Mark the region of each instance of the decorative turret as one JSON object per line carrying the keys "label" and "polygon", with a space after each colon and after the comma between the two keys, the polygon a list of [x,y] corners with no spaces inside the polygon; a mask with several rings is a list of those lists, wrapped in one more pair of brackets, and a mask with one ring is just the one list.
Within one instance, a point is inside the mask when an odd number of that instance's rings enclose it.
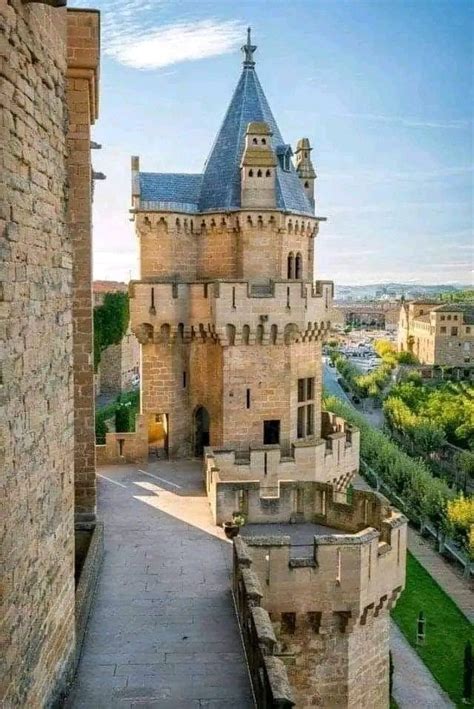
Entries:
{"label": "decorative turret", "polygon": [[276,204],[275,189],[276,157],[271,145],[271,139],[272,133],[267,123],[263,122],[252,122],[248,125],[245,137],[245,146],[241,162],[241,208],[259,207],[274,208]]}
{"label": "decorative turret", "polygon": [[314,181],[316,177],[316,173],[312,164],[310,156],[310,153],[312,149],[308,138],[302,138],[298,141],[295,154],[296,160],[296,170],[308,199],[314,209]]}

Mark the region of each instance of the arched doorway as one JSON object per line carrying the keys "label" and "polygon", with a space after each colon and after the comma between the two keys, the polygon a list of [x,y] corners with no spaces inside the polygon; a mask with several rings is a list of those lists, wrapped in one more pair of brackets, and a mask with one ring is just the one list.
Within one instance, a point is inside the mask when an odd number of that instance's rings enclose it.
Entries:
{"label": "arched doorway", "polygon": [[210,420],[208,410],[204,407],[200,406],[195,410],[194,417],[194,453],[196,457],[202,457],[204,451],[204,447],[209,445],[210,440],[209,431]]}

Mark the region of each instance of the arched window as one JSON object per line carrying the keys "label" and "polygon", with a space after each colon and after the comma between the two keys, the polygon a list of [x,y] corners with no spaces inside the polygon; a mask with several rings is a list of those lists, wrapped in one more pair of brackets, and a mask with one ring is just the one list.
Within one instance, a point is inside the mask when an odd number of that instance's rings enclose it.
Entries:
{"label": "arched window", "polygon": [[245,345],[249,345],[250,328],[248,325],[244,325],[242,329],[242,343]]}
{"label": "arched window", "polygon": [[249,177],[253,177],[253,171],[254,170],[250,169],[248,175],[249,173]]}
{"label": "arched window", "polygon": [[289,279],[293,279],[294,277],[294,256],[293,252],[290,252],[287,259],[287,278]]}
{"label": "arched window", "polygon": [[266,145],[266,139],[264,138],[263,137],[261,141],[263,145]]}
{"label": "arched window", "polygon": [[257,138],[255,136],[252,141],[252,143],[256,145],[258,142]]}
{"label": "arched window", "polygon": [[272,344],[276,344],[278,331],[278,327],[276,324],[272,324],[271,329],[270,337],[271,341]]}
{"label": "arched window", "polygon": [[270,177],[271,175],[271,170],[267,169],[266,173],[266,177]]}
{"label": "arched window", "polygon": [[309,188],[309,182],[307,181],[305,181],[304,186],[305,188]]}
{"label": "arched window", "polygon": [[262,177],[262,170],[259,169],[257,173],[257,177]]}
{"label": "arched window", "polygon": [[263,325],[259,324],[257,327],[256,336],[256,340],[257,344],[262,344],[263,342],[263,338],[264,330]]}
{"label": "arched window", "polygon": [[302,277],[302,258],[301,253],[296,254],[295,263],[295,278],[297,279],[301,279]]}

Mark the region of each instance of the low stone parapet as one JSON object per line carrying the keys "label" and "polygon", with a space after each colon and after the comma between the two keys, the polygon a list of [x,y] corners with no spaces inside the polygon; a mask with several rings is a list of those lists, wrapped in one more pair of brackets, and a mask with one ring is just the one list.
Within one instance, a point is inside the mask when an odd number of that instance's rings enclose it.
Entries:
{"label": "low stone parapet", "polygon": [[258,707],[264,709],[276,708],[289,709],[295,705],[285,665],[282,660],[274,656],[277,641],[269,614],[260,604],[263,594],[258,577],[249,567],[252,559],[246,553],[246,544],[239,538],[234,541],[234,596],[256,702]]}
{"label": "low stone parapet", "polygon": [[148,461],[148,433],[144,415],[136,415],[135,432],[108,432],[106,435],[106,443],[101,445],[96,445],[96,462],[98,466],[103,465],[130,463],[139,463]]}
{"label": "low stone parapet", "polygon": [[335,415],[324,412],[323,421],[324,438],[299,441],[293,444],[291,455],[284,455],[279,445],[272,445],[251,447],[246,458],[236,450],[206,448],[204,459],[204,474],[211,510],[216,524],[221,524],[232,517],[232,513],[238,510],[245,512],[252,522],[274,521],[287,522],[300,513],[296,483],[311,482],[330,483],[337,492],[344,493],[359,466],[359,431]]}

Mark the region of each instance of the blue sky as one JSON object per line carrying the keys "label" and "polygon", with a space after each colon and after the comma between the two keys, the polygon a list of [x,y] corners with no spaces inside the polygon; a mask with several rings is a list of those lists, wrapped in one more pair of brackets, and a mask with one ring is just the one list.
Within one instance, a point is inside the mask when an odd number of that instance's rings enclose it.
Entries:
{"label": "blue sky", "polygon": [[[395,280],[427,282],[472,282],[473,208],[473,35],[474,3],[469,0],[259,0],[245,1],[97,0],[95,6],[102,11],[101,115],[92,135],[104,148],[93,154],[94,168],[106,173],[108,181],[96,183],[94,211],[95,278],[127,279],[137,275],[137,245],[128,211],[130,204],[130,155],[140,155],[142,170],[200,172],[241,72],[240,46],[244,43],[246,26],[251,24],[258,75],[285,140],[294,145],[300,136],[310,137],[318,179],[316,183],[317,214],[329,218],[320,231],[317,248],[317,278],[331,278],[341,284]],[[70,0],[69,6],[87,6],[86,0]]]}

